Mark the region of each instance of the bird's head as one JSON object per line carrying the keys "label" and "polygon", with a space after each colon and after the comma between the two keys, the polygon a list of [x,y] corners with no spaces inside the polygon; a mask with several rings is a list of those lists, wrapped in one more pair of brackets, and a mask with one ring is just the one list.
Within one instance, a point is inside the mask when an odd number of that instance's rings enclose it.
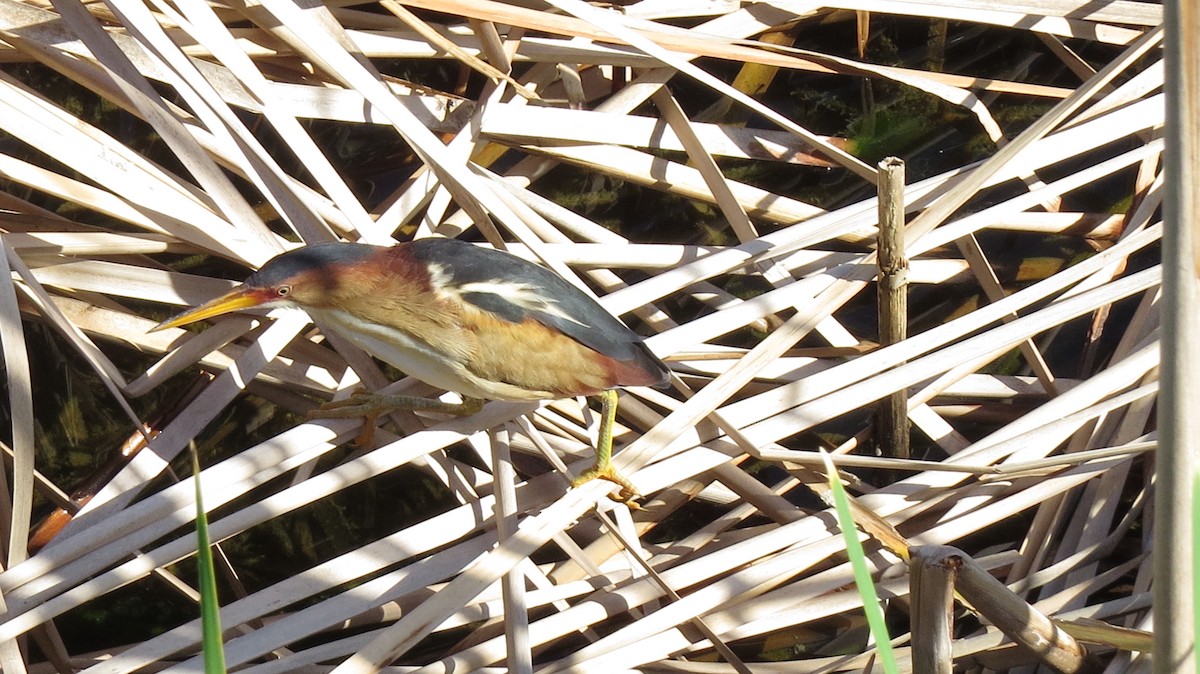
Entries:
{"label": "bird's head", "polygon": [[357,244],[329,243],[302,247],[280,255],[270,260],[258,271],[227,293],[170,318],[151,329],[152,332],[182,325],[240,310],[263,307],[288,306],[310,307],[321,306],[334,296],[347,291],[347,287],[360,283],[363,270],[369,268],[375,247]]}

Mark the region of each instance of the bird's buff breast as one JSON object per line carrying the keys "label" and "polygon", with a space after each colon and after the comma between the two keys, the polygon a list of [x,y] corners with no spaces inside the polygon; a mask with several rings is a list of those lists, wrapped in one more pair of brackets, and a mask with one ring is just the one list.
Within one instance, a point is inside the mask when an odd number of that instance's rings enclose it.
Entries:
{"label": "bird's buff breast", "polygon": [[474,398],[518,401],[551,399],[559,396],[547,391],[529,390],[506,383],[489,381],[473,374],[465,366],[432,347],[427,343],[403,331],[387,326],[366,322],[347,312],[335,309],[309,309],[310,316],[320,324],[327,326],[349,339],[372,355],[414,377],[431,385]]}

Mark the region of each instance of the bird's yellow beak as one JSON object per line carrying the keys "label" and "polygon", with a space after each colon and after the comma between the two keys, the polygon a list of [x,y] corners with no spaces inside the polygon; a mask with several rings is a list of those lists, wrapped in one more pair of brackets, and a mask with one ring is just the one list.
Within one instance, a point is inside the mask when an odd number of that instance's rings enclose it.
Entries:
{"label": "bird's yellow beak", "polygon": [[200,306],[190,309],[164,321],[148,331],[153,332],[184,325],[197,321],[239,310],[256,307],[266,303],[261,291],[244,286],[238,286],[231,291]]}

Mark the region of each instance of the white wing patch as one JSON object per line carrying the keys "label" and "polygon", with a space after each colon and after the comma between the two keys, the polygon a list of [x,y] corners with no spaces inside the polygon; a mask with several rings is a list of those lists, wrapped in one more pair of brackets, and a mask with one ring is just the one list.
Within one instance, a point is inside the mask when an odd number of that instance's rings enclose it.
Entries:
{"label": "white wing patch", "polygon": [[548,299],[541,295],[535,287],[526,283],[501,280],[484,281],[468,283],[457,286],[456,290],[461,293],[483,293],[496,295],[513,304],[526,310],[549,314],[587,328],[590,326],[576,319],[563,311],[553,299]]}
{"label": "white wing patch", "polygon": [[446,270],[444,265],[434,262],[427,262],[426,266],[429,276],[431,286],[436,294],[444,298],[451,294],[445,291],[449,286],[449,280],[451,276]]}

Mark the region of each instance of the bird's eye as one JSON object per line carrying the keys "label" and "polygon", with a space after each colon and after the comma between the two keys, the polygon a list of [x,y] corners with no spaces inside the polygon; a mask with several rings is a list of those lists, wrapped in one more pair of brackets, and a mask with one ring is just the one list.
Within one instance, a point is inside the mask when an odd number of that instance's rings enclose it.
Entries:
{"label": "bird's eye", "polygon": [[282,285],[277,288],[276,292],[279,297],[287,297],[291,292],[291,286],[287,285]]}

